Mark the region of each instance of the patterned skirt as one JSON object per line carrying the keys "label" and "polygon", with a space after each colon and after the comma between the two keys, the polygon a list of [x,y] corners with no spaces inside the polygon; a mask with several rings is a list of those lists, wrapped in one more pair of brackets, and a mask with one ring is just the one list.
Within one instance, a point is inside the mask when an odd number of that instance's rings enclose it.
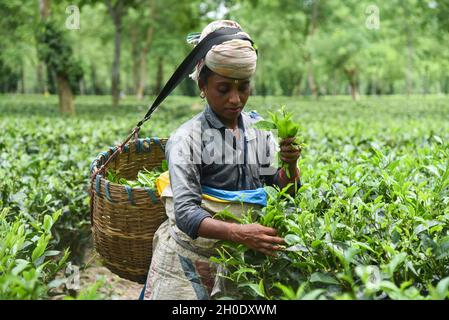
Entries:
{"label": "patterned skirt", "polygon": [[[176,227],[172,197],[162,197],[168,218],[158,229],[153,239],[153,253],[144,293],[144,299],[153,300],[202,300],[215,299],[228,294],[231,289],[230,283],[226,283],[224,278],[220,276],[221,268],[214,263],[210,261],[210,257],[215,254],[220,242],[216,240],[199,237],[193,240]],[[236,203],[219,203],[203,199],[202,207],[213,214],[226,209],[238,216],[255,205]]]}

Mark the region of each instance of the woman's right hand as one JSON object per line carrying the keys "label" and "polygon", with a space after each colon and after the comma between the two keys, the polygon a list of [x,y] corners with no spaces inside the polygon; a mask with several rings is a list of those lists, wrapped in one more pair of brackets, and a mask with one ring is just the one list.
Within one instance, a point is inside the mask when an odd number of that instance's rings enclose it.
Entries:
{"label": "woman's right hand", "polygon": [[286,243],[283,239],[277,236],[276,229],[271,228],[263,226],[259,224],[254,223],[252,224],[234,224],[230,231],[230,240],[244,245],[252,249],[271,256],[276,256],[275,251],[283,249],[280,245]]}

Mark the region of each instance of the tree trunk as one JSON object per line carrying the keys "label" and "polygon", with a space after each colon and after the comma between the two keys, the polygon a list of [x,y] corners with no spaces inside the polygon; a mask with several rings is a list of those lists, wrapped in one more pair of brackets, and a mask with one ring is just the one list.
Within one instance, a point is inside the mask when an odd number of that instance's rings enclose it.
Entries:
{"label": "tree trunk", "polygon": [[73,97],[72,89],[71,88],[68,79],[58,74],[57,79],[58,87],[59,105],[61,113],[70,115],[74,115],[75,113]]}
{"label": "tree trunk", "polygon": [[354,82],[350,82],[351,92],[351,94],[353,101],[357,101],[358,99],[358,94],[357,87]]}
{"label": "tree trunk", "polygon": [[46,69],[47,71],[47,77],[49,94],[53,94],[57,93],[58,88],[57,87],[57,80],[56,76],[55,71],[47,67]]}
{"label": "tree trunk", "polygon": [[413,61],[414,49],[413,45],[412,32],[413,32],[407,22],[406,28],[407,46],[407,95],[409,96],[413,94]]}
{"label": "tree trunk", "polygon": [[123,0],[117,0],[116,4],[113,7],[110,0],[106,2],[113,21],[115,29],[114,46],[114,57],[112,69],[111,90],[112,100],[112,104],[114,107],[118,105],[120,98],[120,62],[121,38],[122,24],[123,4]]}
{"label": "tree trunk", "polygon": [[408,44],[407,47],[407,95],[409,96],[413,94],[413,47],[411,44]]}
{"label": "tree trunk", "polygon": [[79,94],[81,95],[85,95],[85,84],[84,79],[81,79],[79,82]]}
{"label": "tree trunk", "polygon": [[301,94],[301,87],[302,79],[303,79],[301,74],[298,81],[297,82],[297,83],[294,88],[293,93],[294,96],[300,96]]}
{"label": "tree trunk", "polygon": [[[144,91],[146,82],[147,74],[147,56],[149,51],[152,44],[153,37],[154,31],[154,25],[155,24],[151,23],[147,30],[146,37],[143,48],[141,52],[140,61],[140,71],[139,84],[137,92],[137,99],[142,100],[144,96]],[[155,18],[155,0],[151,1],[150,2],[151,17],[154,22]]]}
{"label": "tree trunk", "polygon": [[22,62],[20,70],[21,68],[20,88],[20,93],[25,94],[26,89],[25,86],[25,73],[24,69],[25,71],[23,60]]}
{"label": "tree trunk", "polygon": [[367,80],[367,86],[365,92],[366,95],[371,95],[371,96],[375,95],[374,84],[373,77],[371,77],[371,78]]}
{"label": "tree trunk", "polygon": [[313,67],[311,59],[309,59],[308,64],[308,78],[307,78],[309,87],[311,90],[312,94],[316,99],[318,96],[317,91],[317,87],[315,82],[313,70]]}
{"label": "tree trunk", "polygon": [[336,96],[337,94],[337,80],[335,72],[333,74],[332,84],[333,90],[332,90],[333,92],[333,96]]}
{"label": "tree trunk", "polygon": [[121,17],[117,15],[114,19],[115,30],[114,49],[114,58],[112,70],[112,80],[111,85],[112,102],[113,106],[118,106],[119,101],[120,97],[120,61],[121,39]]}
{"label": "tree trunk", "polygon": [[123,90],[125,94],[127,94],[131,92],[134,93],[132,86],[133,88],[133,86],[131,78],[126,72],[125,74],[125,89]]}
{"label": "tree trunk", "polygon": [[162,90],[163,74],[163,58],[161,55],[158,59],[157,73],[156,78],[155,91],[155,95],[160,94],[158,93]]}
{"label": "tree trunk", "polygon": [[139,82],[137,90],[137,97],[139,100],[143,100],[144,95],[145,83],[147,73],[146,70],[147,69],[146,54],[142,53],[140,57],[140,67]]}
{"label": "tree trunk", "polygon": [[328,93],[327,89],[328,89],[327,85],[325,84],[321,86],[320,87],[318,90],[318,98],[321,94],[321,96],[326,96]]}
{"label": "tree trunk", "polygon": [[[316,85],[314,77],[312,56],[310,54],[308,57],[308,74],[307,78],[309,87],[311,89],[312,95],[316,98],[318,98],[317,86]],[[317,2],[319,1],[313,1],[312,5],[312,9],[311,20],[309,37],[312,38],[316,32],[317,28],[317,17],[318,11]]]}
{"label": "tree trunk", "polygon": [[[59,99],[59,104],[60,112],[64,114],[71,115],[75,115],[74,97],[70,83],[69,78],[65,73],[68,71],[63,71],[64,73],[60,74],[56,74],[55,70],[46,67],[47,75],[47,79],[49,80],[52,87],[52,92],[57,91]],[[41,19],[44,23],[49,17],[50,13],[50,0],[39,0],[39,7]],[[38,76],[41,70],[38,67]],[[45,94],[47,94],[47,89],[45,89]]]}
{"label": "tree trunk", "polygon": [[344,71],[348,78],[351,90],[352,99],[355,101],[358,100],[357,79],[356,81],[356,69],[345,69]]}
{"label": "tree trunk", "polygon": [[395,93],[394,86],[393,82],[390,82],[390,90],[391,94],[394,94]]}
{"label": "tree trunk", "polygon": [[139,65],[138,44],[138,39],[137,26],[134,26],[131,31],[131,35],[130,37],[131,43],[131,47],[132,71],[133,87],[134,94],[138,95],[137,94],[138,89],[139,85]]}
{"label": "tree trunk", "polygon": [[[46,96],[50,95],[49,94],[49,93],[46,76],[47,72],[46,71],[46,66],[44,62],[40,61],[39,60],[37,67],[38,92],[42,93]],[[45,22],[48,18],[50,14],[51,2],[50,0],[39,0],[39,11],[40,17],[42,22]]]}
{"label": "tree trunk", "polygon": [[424,76],[422,77],[423,85],[422,83],[423,91],[423,96],[425,96],[428,94],[430,94],[430,80],[431,82],[430,74],[428,70],[428,69],[427,65],[424,69]]}
{"label": "tree trunk", "polygon": [[100,94],[97,82],[96,69],[95,65],[93,64],[91,64],[90,72],[91,80],[92,90],[91,92],[95,95],[96,95]]}
{"label": "tree trunk", "polygon": [[40,16],[42,21],[46,21],[48,18],[50,14],[50,10],[51,2],[50,0],[39,0],[39,8]]}
{"label": "tree trunk", "polygon": [[44,80],[43,63],[39,61],[37,64],[36,69],[36,74],[37,82],[36,89],[38,93],[44,93]]}

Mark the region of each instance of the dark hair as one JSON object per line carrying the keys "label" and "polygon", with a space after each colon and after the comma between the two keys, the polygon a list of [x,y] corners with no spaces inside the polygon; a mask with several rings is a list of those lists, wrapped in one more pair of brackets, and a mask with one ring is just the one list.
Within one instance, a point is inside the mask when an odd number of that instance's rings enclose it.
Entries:
{"label": "dark hair", "polygon": [[205,65],[204,65],[200,72],[199,76],[199,80],[203,82],[206,86],[207,84],[207,80],[209,77],[210,76],[214,74],[214,72]]}

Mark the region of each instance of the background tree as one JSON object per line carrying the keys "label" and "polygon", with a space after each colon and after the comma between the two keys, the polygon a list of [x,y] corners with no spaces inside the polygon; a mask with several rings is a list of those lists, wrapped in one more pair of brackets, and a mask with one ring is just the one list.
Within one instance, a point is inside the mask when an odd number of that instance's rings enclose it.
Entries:
{"label": "background tree", "polygon": [[[221,18],[237,20],[253,37],[259,49],[258,69],[252,83],[254,95],[300,95],[351,94],[356,98],[358,94],[427,94],[449,92],[448,47],[449,28],[446,19],[449,14],[447,1],[394,0],[375,3],[379,11],[379,29],[369,29],[366,24],[368,17],[367,10],[373,3],[367,0],[338,2],[311,0],[285,0],[281,1],[259,0],[197,0],[193,1],[157,0],[81,0],[77,2],[81,12],[81,30],[68,30],[64,27],[67,16],[65,9],[72,3],[67,0],[39,0],[32,6],[25,6],[18,0],[0,2],[0,63],[1,69],[0,90],[10,92],[56,92],[57,80],[54,71],[46,67],[37,53],[35,34],[38,24],[48,16],[63,33],[74,55],[87,74],[72,86],[78,92],[86,94],[112,94],[114,104],[118,103],[121,94],[143,96],[158,93],[165,81],[191,49],[185,42],[186,33],[200,31],[210,21]],[[174,93],[196,95],[198,90],[192,81],[184,81]]]}
{"label": "background tree", "polygon": [[35,76],[37,75],[31,71],[36,67],[36,52],[34,36],[34,31],[35,21],[38,14],[35,7],[31,6],[24,6],[22,1],[12,0],[0,2],[0,10],[1,14],[0,21],[0,88],[1,92],[14,92],[25,93],[33,90],[32,86],[37,84]]}
{"label": "background tree", "polygon": [[122,22],[122,18],[126,11],[125,4],[125,0],[106,0],[106,4],[114,25],[115,34],[114,35],[114,58],[112,66],[111,86],[112,104],[113,106],[117,106],[119,102],[120,96],[120,64],[121,44]]}
{"label": "background tree", "polygon": [[57,80],[60,112],[68,114],[75,114],[74,99],[74,94],[75,89],[83,75],[83,71],[79,62],[74,58],[72,49],[70,44],[64,36],[63,31],[59,29],[54,22],[48,20],[43,22],[37,32],[38,50],[40,58],[45,62],[47,66],[55,75]]}
{"label": "background tree", "polygon": [[82,63],[74,56],[72,39],[69,34],[71,30],[67,27],[66,20],[67,19],[66,10],[69,4],[62,0],[52,2],[49,0],[41,0],[39,3],[39,20],[36,25],[37,59],[45,65],[50,86],[49,88],[51,92],[57,91],[59,99],[59,105],[61,113],[70,114],[75,114],[74,98],[74,94],[79,91],[79,85],[83,75]]}

